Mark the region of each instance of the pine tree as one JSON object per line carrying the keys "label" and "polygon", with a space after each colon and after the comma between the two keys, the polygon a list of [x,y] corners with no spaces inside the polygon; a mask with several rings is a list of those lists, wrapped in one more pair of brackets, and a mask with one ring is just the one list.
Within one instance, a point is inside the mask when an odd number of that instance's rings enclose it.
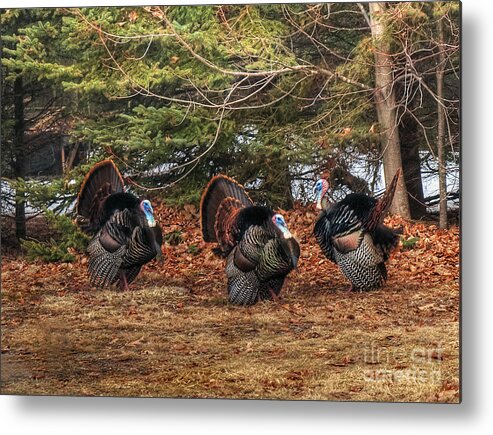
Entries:
{"label": "pine tree", "polygon": [[[447,123],[447,139],[451,149],[457,148],[458,116],[456,92],[458,88],[458,5],[454,3],[388,3],[380,14],[373,14],[361,4],[296,4],[95,8],[10,11],[2,17],[4,49],[2,64],[6,72],[2,84],[8,105],[1,117],[7,121],[2,136],[10,151],[1,160],[11,179],[19,176],[24,144],[14,138],[27,114],[14,116],[14,85],[24,88],[37,107],[54,99],[48,109],[56,108],[68,131],[72,159],[78,143],[89,144],[92,161],[110,156],[116,160],[133,189],[156,194],[175,204],[198,201],[203,186],[214,173],[225,172],[244,182],[256,199],[280,207],[293,206],[293,186],[306,186],[323,173],[330,175],[343,193],[356,190],[374,193],[376,176],[383,157],[386,176],[402,165],[405,171],[399,204],[409,201],[412,216],[421,217],[423,210],[421,171],[423,151],[434,158],[437,148],[430,139],[435,137],[437,97],[442,103]],[[435,80],[438,62],[437,9],[444,25],[445,62],[443,96],[437,96]],[[20,205],[23,191],[45,200],[53,193],[31,181],[17,182]],[[51,180],[50,186],[62,187],[68,202],[76,184],[68,182],[69,178],[80,176],[85,168],[76,168],[63,179]],[[382,90],[381,77],[390,78],[385,87],[393,90],[393,100],[377,100]],[[374,55],[384,42],[387,72],[377,71],[381,63]],[[394,151],[403,155],[389,166],[388,148],[390,131]],[[381,39],[372,34],[371,20],[377,15],[382,27]],[[352,173],[353,164],[364,162],[366,175],[359,177]],[[37,116],[36,130],[47,115]],[[43,92],[30,92],[36,84]],[[405,207],[398,212],[409,217]]]}
{"label": "pine tree", "polygon": [[[3,11],[0,15],[2,31],[2,71],[1,78],[2,100],[2,159],[1,164],[3,181],[8,184],[7,195],[3,197],[3,212],[11,206],[15,211],[16,236],[19,240],[26,239],[26,202],[33,206],[47,206],[63,198],[70,191],[69,186],[60,179],[48,184],[39,179],[28,177],[30,162],[30,156],[46,148],[50,143],[59,142],[71,127],[70,106],[70,98],[64,94],[61,82],[68,79],[74,74],[74,67],[65,64],[66,53],[60,31],[62,27],[61,16],[55,9],[12,9]],[[9,198],[10,190],[16,193]]]}

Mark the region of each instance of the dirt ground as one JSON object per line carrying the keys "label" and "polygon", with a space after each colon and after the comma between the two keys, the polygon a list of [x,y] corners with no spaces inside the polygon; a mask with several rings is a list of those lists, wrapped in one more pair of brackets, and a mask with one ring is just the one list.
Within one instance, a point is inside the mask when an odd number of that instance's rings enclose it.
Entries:
{"label": "dirt ground", "polygon": [[165,233],[179,235],[162,247],[167,261],[162,265],[154,262],[147,265],[126,293],[113,288],[101,290],[89,286],[85,256],[79,254],[75,263],[30,262],[5,250],[2,259],[2,294],[1,393],[6,394],[283,399],[422,402],[459,402],[459,229],[440,230],[428,223],[409,223],[397,218],[387,219],[389,226],[403,226],[403,243],[392,256],[388,264],[389,279],[382,289],[366,293],[346,293],[348,283],[335,265],[323,257],[311,233],[315,214],[309,209],[300,208],[284,213],[289,227],[300,243],[302,251],[298,273],[291,274],[282,291],[280,302],[263,302],[251,307],[232,306],[227,301],[223,261],[210,252],[211,246],[201,241],[196,211],[192,206],[182,211],[161,206],[156,209]]}

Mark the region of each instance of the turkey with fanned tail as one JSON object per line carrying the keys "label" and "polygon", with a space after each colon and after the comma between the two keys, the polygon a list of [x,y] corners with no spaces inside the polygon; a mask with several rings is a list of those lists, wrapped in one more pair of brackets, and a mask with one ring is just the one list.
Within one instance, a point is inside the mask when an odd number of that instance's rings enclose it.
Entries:
{"label": "turkey with fanned tail", "polygon": [[277,299],[287,275],[296,268],[300,253],[299,245],[288,229],[283,216],[275,213],[267,207],[255,205],[242,186],[232,179],[223,175],[217,175],[210,180],[202,196],[200,208],[201,227],[204,241],[218,244],[213,252],[226,258],[226,273],[228,281],[229,301],[234,304],[243,305],[252,305],[261,300]]}
{"label": "turkey with fanned tail", "polygon": [[386,262],[391,252],[398,244],[399,236],[397,231],[386,226],[382,222],[389,209],[393,199],[400,171],[398,170],[383,196],[378,200],[363,194],[355,193],[349,194],[341,201],[323,206],[324,199],[329,190],[329,182],[325,179],[318,180],[314,188],[316,195],[317,209],[321,210],[314,227],[314,234],[318,243],[326,257],[339,266],[342,272],[351,283],[349,290],[367,291],[381,287],[387,278]]}
{"label": "turkey with fanned tail", "polygon": [[93,166],[86,176],[81,186],[77,200],[77,213],[76,222],[81,230],[92,237],[87,252],[89,257],[88,268],[91,279],[91,284],[97,287],[106,287],[119,281],[121,289],[127,290],[129,285],[138,275],[142,266],[155,258],[162,259],[161,247],[162,243],[162,232],[161,228],[154,218],[153,209],[149,200],[138,198],[132,194],[124,191],[124,181],[114,162],[110,160],[104,160]]}

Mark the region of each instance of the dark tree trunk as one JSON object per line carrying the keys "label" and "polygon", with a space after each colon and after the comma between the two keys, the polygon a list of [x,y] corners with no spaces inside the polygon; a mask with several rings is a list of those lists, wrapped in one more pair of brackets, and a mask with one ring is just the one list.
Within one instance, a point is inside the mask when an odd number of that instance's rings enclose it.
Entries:
{"label": "dark tree trunk", "polygon": [[419,143],[420,139],[418,126],[415,120],[410,116],[404,116],[400,125],[399,130],[401,141],[401,147],[402,163],[405,181],[408,194],[411,217],[414,219],[422,219],[426,214],[426,206],[424,202],[424,196],[421,173],[421,161],[419,153]]}
{"label": "dark tree trunk", "polygon": [[64,164],[63,170],[64,174],[68,173],[73,167],[74,162],[77,156],[77,154],[79,147],[79,142],[76,142],[69,151],[68,156],[65,161],[65,166]]}
{"label": "dark tree trunk", "polygon": [[443,229],[448,227],[447,206],[446,166],[445,149],[445,110],[443,106],[443,92],[444,74],[446,59],[443,46],[444,42],[444,34],[442,21],[440,18],[437,23],[438,36],[439,40],[438,49],[438,64],[436,72],[437,88],[437,112],[438,116],[437,137],[438,170],[439,176],[439,190],[440,196],[439,219],[439,227]]}
{"label": "dark tree trunk", "polygon": [[[22,77],[20,76],[15,79],[14,86],[14,157],[15,161],[13,166],[15,178],[24,180],[26,173],[26,159],[24,143],[24,132],[25,128],[24,119],[24,89]],[[16,236],[18,240],[26,239],[26,225],[25,202],[25,194],[23,190],[17,189],[15,200],[15,220]]]}

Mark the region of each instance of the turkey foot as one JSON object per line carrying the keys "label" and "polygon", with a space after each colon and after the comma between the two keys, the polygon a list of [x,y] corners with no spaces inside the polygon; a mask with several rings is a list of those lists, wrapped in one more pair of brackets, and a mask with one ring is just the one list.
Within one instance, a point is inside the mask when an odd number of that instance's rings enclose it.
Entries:
{"label": "turkey foot", "polygon": [[347,288],[346,288],[345,292],[347,292],[347,293],[355,291],[355,288],[353,284],[351,282],[351,285]]}

